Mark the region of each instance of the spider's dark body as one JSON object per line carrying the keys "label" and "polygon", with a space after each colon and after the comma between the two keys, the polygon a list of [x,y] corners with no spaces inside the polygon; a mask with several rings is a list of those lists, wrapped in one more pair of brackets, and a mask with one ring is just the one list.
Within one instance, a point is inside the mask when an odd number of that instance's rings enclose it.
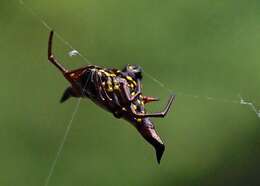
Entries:
{"label": "spider's dark body", "polygon": [[48,59],[61,71],[65,77],[72,85],[66,89],[61,99],[61,103],[65,101],[70,97],[85,97],[90,99],[99,106],[112,113],[117,118],[122,118],[128,121],[135,126],[142,136],[155,148],[158,162],[159,163],[165,148],[164,144],[156,132],[153,124],[149,117],[164,117],[169,110],[171,105],[175,98],[175,96],[171,96],[163,112],[148,114],[145,109],[145,104],[152,101],[157,101],[158,99],[151,97],[142,95],[141,87],[142,73],[142,69],[137,65],[128,65],[122,70],[111,68],[103,68],[93,65],[88,65],[82,68],[70,71],[64,68],[54,57],[52,53],[52,44],[53,32],[51,32],[49,39]]}

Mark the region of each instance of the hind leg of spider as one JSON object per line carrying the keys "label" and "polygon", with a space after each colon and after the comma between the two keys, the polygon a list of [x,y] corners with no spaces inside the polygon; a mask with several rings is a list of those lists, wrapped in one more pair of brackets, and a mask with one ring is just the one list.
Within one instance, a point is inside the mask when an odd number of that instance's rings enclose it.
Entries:
{"label": "hind leg of spider", "polygon": [[48,47],[48,60],[53,64],[64,74],[68,72],[68,70],[60,64],[56,58],[55,58],[53,53],[52,50],[52,42],[54,33],[55,32],[51,31],[49,36]]}
{"label": "hind leg of spider", "polygon": [[174,95],[170,96],[170,97],[166,105],[164,110],[162,112],[150,113],[145,114],[139,113],[137,113],[133,106],[131,106],[131,110],[134,117],[138,117],[142,118],[147,117],[165,117],[170,109],[170,108],[172,104],[174,100],[175,102],[175,97],[177,96]]}

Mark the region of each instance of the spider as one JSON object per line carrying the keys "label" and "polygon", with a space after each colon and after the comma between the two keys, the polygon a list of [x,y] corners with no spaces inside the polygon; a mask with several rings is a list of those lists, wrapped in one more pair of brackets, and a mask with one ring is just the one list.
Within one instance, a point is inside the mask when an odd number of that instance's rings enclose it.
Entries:
{"label": "spider", "polygon": [[139,132],[144,138],[147,141],[153,146],[156,152],[157,161],[159,164],[165,148],[165,146],[156,131],[150,117],[165,117],[175,99],[175,95],[171,95],[163,111],[154,113],[147,113],[145,109],[145,104],[156,101],[160,99],[149,96],[142,95],[141,85],[142,75],[142,68],[138,65],[126,65],[124,69],[120,70],[113,68],[104,68],[94,65],[90,65],[74,70],[68,70],[59,63],[52,51],[52,42],[54,33],[52,30],[49,35],[48,48],[48,60],[60,70],[64,76],[71,84],[64,92],[60,102],[62,103],[72,97],[77,97],[88,98],[101,107],[113,114],[117,118],[122,118],[130,122]]}

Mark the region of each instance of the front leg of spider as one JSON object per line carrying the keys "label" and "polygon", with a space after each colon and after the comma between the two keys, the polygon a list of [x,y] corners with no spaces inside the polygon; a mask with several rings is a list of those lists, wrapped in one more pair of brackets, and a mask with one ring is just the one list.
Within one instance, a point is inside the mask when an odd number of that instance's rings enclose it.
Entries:
{"label": "front leg of spider", "polygon": [[127,102],[131,102],[130,103],[138,97],[141,93],[141,84],[140,80],[137,80],[137,86],[136,93],[132,96],[129,90],[128,84],[126,82],[122,83],[123,90],[122,94],[123,92],[123,98],[124,96],[127,100]]}
{"label": "front leg of spider", "polygon": [[[115,107],[113,111],[112,111],[114,116],[117,118],[121,118],[123,114],[123,112],[126,112],[126,108],[124,107],[127,105],[131,105],[134,100],[141,94],[141,84],[139,80],[138,81],[135,95],[131,95],[130,92],[129,88],[128,83],[127,81],[121,79],[121,80],[119,83],[116,79],[116,82],[120,84],[119,85],[115,90],[111,91],[111,93],[113,97],[113,101],[115,105]],[[118,94],[120,95],[119,97],[118,99]],[[122,106],[123,104],[124,106]]]}
{"label": "front leg of spider", "polygon": [[144,118],[147,117],[165,117],[169,111],[171,106],[174,101],[176,96],[175,95],[171,95],[163,111],[159,112],[151,113],[142,114],[144,113],[137,113],[133,105],[131,105],[131,110],[133,114],[134,117]]}
{"label": "front leg of spider", "polygon": [[[130,106],[133,117],[139,118],[152,117],[165,117],[170,109],[171,106],[174,101],[176,96],[175,95],[171,95],[163,111],[154,113],[149,113],[143,114],[145,113],[140,113],[136,112],[135,105],[131,102],[138,96],[141,94],[141,84],[139,78],[137,81],[137,93],[133,96],[130,95],[130,92],[128,87],[126,83],[123,83],[123,98],[124,96],[127,100],[127,101],[131,103],[131,105]],[[145,96],[143,98],[145,103],[147,103],[153,101],[158,101],[158,98],[151,97]]]}

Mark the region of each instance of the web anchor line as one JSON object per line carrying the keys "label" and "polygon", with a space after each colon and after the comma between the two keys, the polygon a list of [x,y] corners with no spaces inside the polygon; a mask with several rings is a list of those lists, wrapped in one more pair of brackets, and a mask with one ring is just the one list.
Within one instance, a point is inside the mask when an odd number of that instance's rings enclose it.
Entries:
{"label": "web anchor line", "polygon": [[67,126],[64,134],[60,144],[54,160],[53,161],[51,165],[51,167],[49,171],[49,173],[46,179],[45,184],[44,186],[48,186],[51,178],[53,174],[55,168],[57,164],[59,158],[64,147],[66,140],[71,129],[72,124],[76,115],[76,114],[78,111],[81,101],[82,98],[78,98],[78,100],[73,112],[71,116],[71,118]]}
{"label": "web anchor line", "polygon": [[[69,51],[69,56],[71,57],[75,55],[79,55],[87,64],[91,64],[90,60],[79,51],[77,50],[66,40],[58,33],[55,30],[55,34],[57,38],[71,49],[70,53]],[[38,19],[45,28],[49,31],[53,30],[51,26],[39,15],[29,6],[23,1],[25,0],[19,0],[20,5],[25,7],[24,8],[30,13],[30,14]]]}
{"label": "web anchor line", "polygon": [[[72,124],[76,115],[76,114],[78,111],[82,98],[79,98],[71,116],[71,118],[68,123],[64,134],[62,139],[58,148],[58,150],[52,163],[47,177],[45,181],[45,182],[44,186],[49,186],[50,181],[55,169],[59,158],[63,149],[69,133],[71,129]],[[57,37],[57,38],[71,49],[71,52],[69,52],[69,56],[79,55],[87,64],[91,64],[89,60],[77,50],[73,48],[73,46],[58,33],[56,31],[55,33]],[[37,14],[36,13],[30,6],[26,5],[24,1],[23,0],[19,0],[20,5],[24,6],[24,7],[30,14],[38,19],[45,28],[49,31],[53,30],[52,29],[42,17]],[[85,88],[86,84],[84,87]]]}
{"label": "web anchor line", "polygon": [[[202,97],[202,96],[197,95],[187,94],[180,92],[176,92],[177,95],[181,95],[191,97],[195,99],[204,99],[210,101],[214,101],[233,104],[238,104],[250,106],[253,111],[255,112],[257,117],[260,118],[260,110],[257,109],[257,108],[253,102],[248,101],[248,102],[243,99],[241,95],[239,95],[240,99],[240,100],[222,99],[217,98],[209,96]],[[148,77],[153,81],[169,92],[171,93],[174,92],[163,83],[150,74],[146,72],[144,72],[147,77]]]}

